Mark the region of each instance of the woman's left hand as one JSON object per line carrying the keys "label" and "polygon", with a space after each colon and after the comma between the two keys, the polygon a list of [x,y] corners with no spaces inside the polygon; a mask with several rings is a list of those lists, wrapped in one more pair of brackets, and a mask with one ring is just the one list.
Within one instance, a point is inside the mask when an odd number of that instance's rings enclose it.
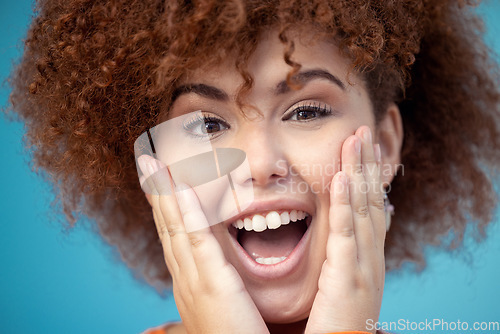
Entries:
{"label": "woman's left hand", "polygon": [[327,257],[323,265],[318,284],[318,289],[306,327],[305,334],[314,334],[347,331],[367,331],[368,324],[377,322],[382,300],[385,272],[384,249],[386,229],[383,192],[380,177],[380,146],[373,144],[371,130],[366,126],[362,126],[344,142],[342,149],[342,170],[336,174],[332,181],[330,195],[329,232],[327,247]]}

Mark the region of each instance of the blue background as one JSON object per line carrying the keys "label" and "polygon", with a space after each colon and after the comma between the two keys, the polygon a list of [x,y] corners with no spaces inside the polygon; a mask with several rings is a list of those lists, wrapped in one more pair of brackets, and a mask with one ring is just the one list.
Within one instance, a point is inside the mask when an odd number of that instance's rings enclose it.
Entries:
{"label": "blue background", "polygon": [[[0,139],[2,143],[0,173],[2,188],[0,195],[0,333],[135,333],[178,317],[172,296],[161,299],[153,289],[134,279],[117,257],[91,230],[88,225],[77,226],[69,232],[65,231],[52,215],[50,207],[53,197],[49,186],[31,171],[22,143],[23,125],[0,117]],[[408,268],[400,272],[388,274],[384,299],[380,321],[397,321],[403,319],[415,322],[436,319],[452,322],[461,321],[500,321],[500,225],[498,221],[488,229],[488,239],[478,245],[468,239],[465,251],[448,253],[433,249],[427,249],[429,264],[425,271],[418,274]],[[4,81],[21,51],[21,43],[31,16],[31,3],[27,0],[8,1],[0,0],[0,80]],[[478,10],[485,16],[488,42],[500,55],[500,0],[492,0],[482,4]],[[0,91],[0,105],[6,106],[8,87],[4,84]]]}

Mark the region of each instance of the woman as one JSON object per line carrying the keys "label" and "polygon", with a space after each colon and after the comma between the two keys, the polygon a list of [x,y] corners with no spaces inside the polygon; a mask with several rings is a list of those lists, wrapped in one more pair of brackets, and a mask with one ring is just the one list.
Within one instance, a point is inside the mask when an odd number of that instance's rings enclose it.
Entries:
{"label": "woman", "polygon": [[[384,184],[397,210],[387,236],[385,262],[390,270],[406,260],[423,261],[421,245],[436,242],[452,228],[461,240],[468,214],[474,216],[480,229],[489,223],[496,200],[488,176],[494,175],[498,154],[498,92],[494,84],[484,46],[478,38],[472,15],[452,1],[434,2],[405,1],[372,4],[335,1],[331,3],[202,3],[64,4],[42,3],[28,40],[25,57],[17,73],[13,104],[28,124],[38,164],[47,169],[62,186],[67,212],[72,212],[84,198],[86,214],[97,219],[104,234],[114,239],[125,258],[132,262],[153,282],[157,279],[167,282],[169,277],[160,261],[166,262],[173,276],[173,289],[184,324],[171,330],[233,332],[244,323],[249,332],[325,332],[366,329],[366,320],[377,320],[383,290],[384,262],[383,250],[386,221],[379,184]],[[310,216],[304,235],[305,250],[288,272],[271,278],[248,271],[230,243],[231,226],[217,223],[210,232],[176,233],[187,224],[182,214],[199,206],[189,189],[179,198],[180,212],[171,197],[148,195],[165,253],[163,260],[151,222],[143,218],[152,211],[140,193],[132,154],[134,141],[141,133],[163,121],[198,110],[203,111],[205,129],[218,134],[214,141],[228,141],[227,146],[241,148],[248,156],[255,198],[264,198],[262,206],[250,212],[253,216],[299,210]],[[299,166],[335,166],[330,173],[307,173]],[[209,307],[232,314],[221,323],[218,313],[205,312]],[[210,250],[210,256],[201,262],[195,246]],[[292,191],[292,184],[306,183],[306,192]],[[279,183],[290,191],[273,198]],[[256,237],[243,237],[243,248]],[[333,187],[315,189],[315,185],[331,183]],[[25,99],[25,86],[30,85],[30,99]],[[368,190],[359,186],[364,183],[376,185]],[[361,164],[366,173],[355,173]]]}

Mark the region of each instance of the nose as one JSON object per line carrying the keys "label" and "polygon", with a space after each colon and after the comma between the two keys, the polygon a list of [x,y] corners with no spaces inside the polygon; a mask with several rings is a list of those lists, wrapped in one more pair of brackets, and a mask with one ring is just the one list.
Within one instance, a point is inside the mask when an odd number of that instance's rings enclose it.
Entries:
{"label": "nose", "polygon": [[243,184],[251,181],[254,187],[263,187],[275,185],[279,180],[287,177],[289,173],[289,165],[284,148],[275,132],[271,131],[265,128],[253,128],[239,136],[237,147],[244,151],[250,167],[250,174],[243,179],[237,180]]}

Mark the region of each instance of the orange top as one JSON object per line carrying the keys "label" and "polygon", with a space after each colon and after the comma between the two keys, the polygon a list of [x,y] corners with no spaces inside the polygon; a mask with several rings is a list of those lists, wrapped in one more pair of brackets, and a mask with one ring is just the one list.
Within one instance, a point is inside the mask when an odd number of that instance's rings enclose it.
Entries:
{"label": "orange top", "polygon": [[160,328],[162,329],[152,329],[148,330],[142,334],[167,334],[167,333],[165,328]]}
{"label": "orange top", "polygon": [[[163,326],[150,329],[145,331],[143,334],[167,334],[167,330],[169,326],[174,324],[168,324]],[[362,331],[344,331],[342,332],[338,332],[324,333],[327,334],[371,334],[373,333]],[[379,332],[377,333],[382,333],[380,332]]]}

